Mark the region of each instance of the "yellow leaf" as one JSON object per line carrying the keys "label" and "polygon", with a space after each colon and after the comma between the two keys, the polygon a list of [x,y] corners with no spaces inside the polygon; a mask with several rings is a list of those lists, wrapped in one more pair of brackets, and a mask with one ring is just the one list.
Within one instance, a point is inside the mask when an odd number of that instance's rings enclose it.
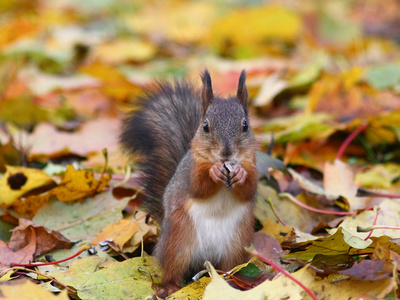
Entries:
{"label": "yellow leaf", "polygon": [[41,287],[39,285],[35,284],[29,280],[18,280],[13,282],[9,285],[2,284],[0,288],[1,299],[24,300],[28,298],[31,300],[40,300],[45,299],[52,300],[56,299],[57,300],[68,300],[69,298],[66,290],[57,295],[45,290]]}
{"label": "yellow leaf", "polygon": [[150,59],[155,55],[157,50],[155,46],[148,42],[142,40],[136,39],[126,39],[114,41],[108,44],[98,46],[94,52],[94,57],[102,61],[109,63],[115,64],[122,63],[128,61],[140,61],[138,62],[146,61]]}
{"label": "yellow leaf", "polygon": [[111,224],[107,227],[92,240],[91,243],[96,245],[100,242],[112,238],[114,243],[118,245],[122,249],[126,242],[137,232],[138,232],[139,228],[137,224],[128,220],[120,220],[119,223]]}
{"label": "yellow leaf", "polygon": [[200,1],[191,2],[187,3],[183,2],[178,3],[175,1],[172,3],[165,1],[154,6],[148,5],[137,14],[131,14],[123,21],[135,32],[149,36],[155,33],[159,36],[178,43],[192,43],[199,42],[206,39],[207,34],[212,23],[215,19],[218,11],[216,5],[210,2]]}
{"label": "yellow leaf", "polygon": [[273,221],[270,219],[265,219],[262,230],[261,231],[275,238],[280,244],[289,237],[291,232],[292,228],[288,226],[284,226],[278,223]]}
{"label": "yellow leaf", "polygon": [[356,174],[355,183],[364,187],[371,188],[378,188],[389,189],[392,185],[393,180],[399,176],[400,172],[400,165],[391,163],[384,164],[374,165],[367,169],[363,171]]}
{"label": "yellow leaf", "polygon": [[400,128],[400,111],[394,111],[387,114],[382,114],[377,116],[375,115],[368,118],[369,125],[366,130],[365,133],[367,137],[368,141],[374,144],[378,144],[383,142],[388,143],[395,143],[398,139],[396,133],[391,128]]}
{"label": "yellow leaf", "polygon": [[[295,278],[315,293],[318,299],[332,300],[341,299],[357,299],[367,294],[374,299],[382,299],[396,287],[396,279],[393,277],[374,281],[354,280],[349,280],[333,283],[329,282],[327,278],[321,279],[316,279],[313,271],[305,267],[291,274]],[[271,281],[267,280],[249,291],[240,291],[231,287],[222,277],[218,275],[213,267],[208,263],[209,270],[212,280],[205,290],[203,300],[225,299],[228,300],[240,299],[244,300],[263,299],[282,299],[301,300],[309,298],[305,291],[297,284],[280,273]]]}
{"label": "yellow leaf", "polygon": [[23,167],[19,167],[7,166],[7,170],[3,177],[0,180],[0,204],[5,206],[9,206],[14,203],[17,199],[26,193],[34,189],[48,185],[54,183],[51,176],[41,170]]}
{"label": "yellow leaf", "polygon": [[166,300],[172,300],[197,299],[201,299],[205,289],[210,282],[212,280],[208,277],[203,277],[196,281],[195,281],[167,297]]}
{"label": "yellow leaf", "polygon": [[110,179],[110,176],[106,174],[103,176],[100,182],[94,178],[93,171],[85,169],[81,170],[76,170],[69,164],[60,185],[52,190],[51,193],[53,195],[60,201],[65,202],[77,200],[87,196],[93,195],[97,192],[102,190],[108,183]]}
{"label": "yellow leaf", "polygon": [[341,73],[340,76],[342,79],[344,83],[345,88],[348,89],[353,86],[361,80],[362,80],[365,73],[365,69],[360,67],[361,66],[356,66],[348,70],[347,70]]}
{"label": "yellow leaf", "polygon": [[87,74],[100,79],[103,82],[102,89],[107,95],[116,99],[117,100],[123,100],[132,95],[133,94],[137,94],[141,89],[133,84],[127,80],[123,74],[119,72],[116,68],[98,62],[90,65],[84,66],[79,69],[81,73]]}
{"label": "yellow leaf", "polygon": [[240,51],[248,52],[248,56],[252,56],[263,53],[263,46],[267,45],[271,41],[280,41],[286,43],[294,43],[296,38],[301,30],[301,20],[299,16],[293,12],[279,5],[268,5],[268,6],[237,10],[217,21],[212,28],[210,34],[211,43],[221,52],[228,43]]}

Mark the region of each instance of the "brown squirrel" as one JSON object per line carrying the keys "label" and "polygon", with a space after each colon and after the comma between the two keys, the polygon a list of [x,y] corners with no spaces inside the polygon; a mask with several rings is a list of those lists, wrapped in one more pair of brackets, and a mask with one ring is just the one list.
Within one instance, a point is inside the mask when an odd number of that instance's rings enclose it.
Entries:
{"label": "brown squirrel", "polygon": [[239,80],[236,97],[220,98],[213,95],[210,73],[206,69],[202,75],[202,89],[199,94],[190,84],[184,83],[167,84],[159,82],[156,91],[148,92],[139,101],[141,109],[133,112],[125,119],[120,139],[123,147],[127,152],[139,154],[142,158],[139,168],[144,174],[144,188],[148,198],[144,204],[156,220],[162,220],[162,232],[154,252],[164,270],[163,287],[156,295],[163,298],[179,289],[183,278],[202,269],[205,261],[210,261],[215,267],[226,271],[240,263],[245,262],[248,256],[245,250],[252,240],[254,219],[253,210],[257,185],[256,152],[257,144],[249,125],[247,105],[248,101],[248,92],[245,84],[246,72],[242,71]]}

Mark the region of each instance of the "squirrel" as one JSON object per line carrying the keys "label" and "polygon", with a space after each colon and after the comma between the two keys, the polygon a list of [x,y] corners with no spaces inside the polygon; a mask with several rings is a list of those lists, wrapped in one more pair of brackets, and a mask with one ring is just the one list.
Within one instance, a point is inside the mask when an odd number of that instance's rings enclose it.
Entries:
{"label": "squirrel", "polygon": [[191,85],[184,82],[166,83],[158,82],[156,90],[148,91],[138,99],[140,109],[129,113],[123,123],[120,141],[124,150],[132,154],[138,154],[142,158],[137,168],[144,173],[143,180],[144,190],[148,197],[143,204],[155,220],[161,221],[161,233],[154,252],[164,271],[161,288],[157,293],[158,297],[164,298],[179,289],[184,278],[203,269],[204,261],[210,261],[216,268],[226,271],[243,262],[249,257],[244,248],[251,243],[254,232],[254,218],[253,211],[257,186],[256,152],[257,143],[249,125],[248,108],[248,92],[245,84],[246,74],[244,70],[240,74],[236,96],[224,98],[214,96],[210,75],[207,69],[202,73],[202,89],[198,91]]}

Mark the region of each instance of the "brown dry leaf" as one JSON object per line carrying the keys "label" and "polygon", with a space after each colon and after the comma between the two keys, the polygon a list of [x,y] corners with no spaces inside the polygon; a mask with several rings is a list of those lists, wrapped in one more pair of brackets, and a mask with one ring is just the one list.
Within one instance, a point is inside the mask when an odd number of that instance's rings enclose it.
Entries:
{"label": "brown dry leaf", "polygon": [[131,239],[134,234],[139,231],[139,227],[136,223],[129,220],[122,219],[117,223],[111,224],[107,227],[93,239],[92,239],[90,243],[96,245],[100,242],[108,239],[112,238],[114,243],[118,245],[121,250],[126,242]]}
{"label": "brown dry leaf", "polygon": [[36,235],[35,231],[31,228],[31,238],[28,240],[26,245],[22,248],[14,252],[11,248],[9,248],[7,244],[0,240],[0,270],[7,268],[12,264],[25,264],[33,262],[33,256],[36,250]]}
{"label": "brown dry leaf", "polygon": [[7,171],[4,175],[0,180],[0,203],[4,206],[9,206],[14,203],[17,199],[26,193],[34,189],[41,187],[48,186],[54,184],[54,182],[51,176],[41,170],[23,167],[19,167],[7,166]]}
{"label": "brown dry leaf", "polygon": [[350,276],[354,278],[369,281],[374,281],[393,276],[393,265],[391,264],[388,266],[384,267],[385,263],[386,263],[386,259],[382,259],[380,260],[363,260],[359,262],[355,262],[355,264],[351,268],[338,272],[341,274]]}
{"label": "brown dry leaf", "polygon": [[68,296],[67,290],[65,290],[60,293],[56,295],[44,289],[38,285],[26,279],[12,281],[8,283],[0,285],[0,295],[1,293],[0,299],[24,300],[25,299],[36,300],[40,300],[44,299],[49,300],[66,300],[70,299]]}
{"label": "brown dry leaf", "polygon": [[96,180],[94,177],[93,171],[85,169],[81,170],[75,170],[72,165],[68,165],[65,173],[59,186],[49,192],[54,196],[60,201],[64,202],[68,202],[78,200],[85,197],[93,195],[98,192],[102,191],[108,184],[111,177],[107,174],[102,177],[100,181]]}
{"label": "brown dry leaf", "polygon": [[36,242],[36,246],[35,255],[40,255],[48,253],[54,250],[68,248],[72,246],[72,242],[71,242],[60,233],[56,231],[50,230],[40,225],[33,223],[32,221],[21,218],[19,221],[19,225],[13,229],[13,233],[9,243],[9,247],[14,251],[17,251],[25,247],[28,243],[30,241],[35,237]]}
{"label": "brown dry leaf", "polygon": [[261,254],[265,257],[273,261],[277,264],[278,264],[279,266],[281,257],[287,253],[289,251],[284,252],[281,247],[280,243],[274,238],[272,236],[268,235],[263,232],[257,232],[254,237],[253,241],[254,247],[257,251],[257,252]]}
{"label": "brown dry leaf", "polygon": [[326,161],[333,161],[335,158],[339,147],[325,140],[317,140],[301,143],[296,143],[288,142],[285,148],[283,153],[284,159],[285,164],[299,165],[309,167],[317,170],[323,172],[324,165]]}
{"label": "brown dry leaf", "polygon": [[343,120],[360,119],[366,118],[373,120],[378,116],[385,112],[389,113],[400,109],[400,101],[397,96],[389,93],[379,93],[368,87],[359,84],[355,84],[354,80],[350,78],[336,76],[329,74],[324,74],[321,79],[314,83],[309,93],[309,101],[306,110],[309,113],[314,112],[327,112],[334,118],[339,121]]}

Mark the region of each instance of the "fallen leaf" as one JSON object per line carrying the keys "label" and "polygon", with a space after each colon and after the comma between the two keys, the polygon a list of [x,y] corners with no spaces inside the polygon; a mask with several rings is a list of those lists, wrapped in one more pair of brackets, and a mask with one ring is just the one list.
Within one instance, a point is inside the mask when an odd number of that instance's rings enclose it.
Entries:
{"label": "fallen leaf", "polygon": [[58,201],[52,200],[45,206],[41,208],[32,221],[45,227],[59,232],[69,239],[75,241],[80,240],[89,241],[111,223],[117,222],[122,219],[122,211],[126,206],[130,198],[125,198],[117,200],[113,197],[111,191],[107,191],[99,194],[92,198],[87,198],[85,202],[79,203],[68,204]]}
{"label": "fallen leaf", "polygon": [[43,299],[50,300],[66,300],[70,299],[66,290],[65,290],[60,293],[56,295],[55,294],[45,290],[41,287],[39,285],[35,284],[29,280],[22,279],[14,281],[5,284],[0,285],[0,291],[1,295],[0,299],[7,299],[20,300],[27,299],[27,295],[29,295],[29,299],[34,300],[39,300]]}
{"label": "fallen leaf", "polygon": [[[279,42],[289,44],[293,43],[302,29],[300,17],[294,12],[289,10],[283,6],[275,5],[267,5],[265,6],[248,8],[234,11],[215,22],[211,29],[210,36],[211,43],[220,53],[236,57],[252,57],[268,51],[271,52],[279,53]],[[226,44],[231,45],[230,53],[226,53]],[[241,27],[236,25],[241,23]],[[275,44],[271,42],[275,40]]]}
{"label": "fallen leaf", "polygon": [[177,291],[166,298],[166,300],[179,300],[198,299],[202,299],[203,294],[205,289],[210,282],[212,280],[208,277],[203,277],[198,280],[193,282]]}
{"label": "fallen leaf", "polygon": [[383,89],[392,87],[400,83],[400,64],[387,64],[385,65],[380,65],[371,67],[366,73],[365,78],[370,85],[376,89]]}
{"label": "fallen leaf", "polygon": [[323,182],[326,193],[335,196],[336,199],[340,196],[345,197],[350,205],[350,210],[362,209],[366,207],[366,198],[360,197],[356,197],[358,187],[354,184],[354,172],[350,166],[337,159],[332,163],[326,162],[324,168],[324,178]]}
{"label": "fallen leaf", "polygon": [[51,195],[55,196],[59,201],[64,202],[69,202],[73,201],[78,200],[85,197],[91,196],[103,190],[108,184],[110,177],[108,174],[103,175],[100,180],[96,180],[94,177],[93,171],[85,169],[79,170],[75,170],[72,165],[67,165],[67,168],[59,186],[58,186],[50,191]]}
{"label": "fallen leaf", "polygon": [[62,249],[69,248],[73,243],[67,239],[60,233],[46,228],[40,225],[33,223],[32,221],[21,218],[19,221],[19,225],[13,229],[13,233],[10,241],[9,246],[13,251],[17,251],[21,249],[27,245],[33,236],[33,232],[35,232],[36,240],[36,248],[35,255],[41,255],[52,251],[58,249]]}
{"label": "fallen leaf", "polygon": [[141,258],[137,257],[121,262],[105,262],[104,258],[94,257],[90,257],[74,261],[70,266],[70,271],[66,272],[52,274],[52,276],[62,283],[73,287],[77,290],[78,296],[82,299],[117,299],[144,298],[155,293],[152,287],[152,278],[156,284],[160,282],[161,274],[159,267],[154,258],[150,257]]}
{"label": "fallen leaf", "polygon": [[[305,267],[291,274],[295,278],[311,290],[312,290],[318,299],[334,300],[339,299],[356,299],[366,294],[370,296],[380,299],[384,298],[396,285],[396,280],[392,277],[374,281],[352,280],[341,281],[334,283],[329,282],[327,278],[316,280],[314,272],[308,268]],[[268,280],[249,291],[240,291],[229,286],[222,277],[218,275],[213,267],[208,264],[212,280],[205,290],[203,300],[214,299],[241,299],[245,300],[260,299],[281,299],[302,300],[308,298],[306,292],[297,284],[280,273],[271,281]]]}
{"label": "fallen leaf", "polygon": [[150,59],[155,55],[157,50],[155,46],[147,41],[132,38],[130,39],[124,39],[115,41],[111,43],[100,45],[95,49],[93,56],[103,62],[115,64],[122,63],[128,61],[144,62]]}
{"label": "fallen leaf", "polygon": [[276,239],[271,236],[266,234],[263,232],[257,232],[254,237],[253,242],[253,244],[258,253],[262,254],[265,257],[269,259],[279,265],[281,261],[281,257],[285,255],[286,253],[282,249],[280,244]]}
{"label": "fallen leaf", "polygon": [[387,260],[363,260],[355,263],[351,268],[345,270],[339,271],[340,274],[347,275],[357,279],[365,280],[370,281],[374,281],[393,276],[393,270],[386,271],[382,268]]}
{"label": "fallen leaf", "polygon": [[31,238],[25,246],[17,251],[14,251],[7,246],[7,244],[0,240],[0,269],[4,269],[8,268],[13,264],[27,264],[33,262],[33,256],[36,250],[36,235],[34,231],[32,232]]}
{"label": "fallen leaf", "polygon": [[393,163],[389,163],[385,164],[378,164],[369,166],[362,171],[357,173],[355,177],[355,184],[368,188],[385,189],[389,189],[392,185],[393,181],[397,178],[400,173],[400,165]]}
{"label": "fallen leaf", "polygon": [[113,242],[118,245],[121,250],[129,239],[130,240],[135,233],[139,231],[139,227],[136,223],[129,220],[123,220],[118,221],[120,222],[112,224],[107,227],[93,239],[92,238],[91,244],[97,245],[99,242],[104,241],[108,239],[113,239]]}
{"label": "fallen leaf", "polygon": [[7,166],[7,171],[4,175],[0,180],[0,204],[5,206],[9,206],[13,204],[17,199],[26,193],[34,189],[48,185],[54,184],[53,178],[41,170],[23,167],[19,167]]}
{"label": "fallen leaf", "polygon": [[95,62],[89,65],[81,66],[79,71],[84,74],[90,75],[101,80],[102,84],[101,89],[110,97],[119,101],[126,100],[129,96],[137,94],[139,89],[137,86],[127,80],[126,78],[120,71],[113,67],[99,62]]}
{"label": "fallen leaf", "polygon": [[[120,121],[115,119],[102,118],[84,123],[79,129],[79,131],[73,134],[59,131],[52,125],[43,123],[38,125],[28,139],[31,146],[30,154],[31,158],[55,155],[59,152],[65,152],[70,153],[84,157],[92,153],[100,151],[106,147],[110,153],[116,150],[118,145],[118,135],[115,133],[119,131]],[[99,131],[103,134],[98,134]]]}

